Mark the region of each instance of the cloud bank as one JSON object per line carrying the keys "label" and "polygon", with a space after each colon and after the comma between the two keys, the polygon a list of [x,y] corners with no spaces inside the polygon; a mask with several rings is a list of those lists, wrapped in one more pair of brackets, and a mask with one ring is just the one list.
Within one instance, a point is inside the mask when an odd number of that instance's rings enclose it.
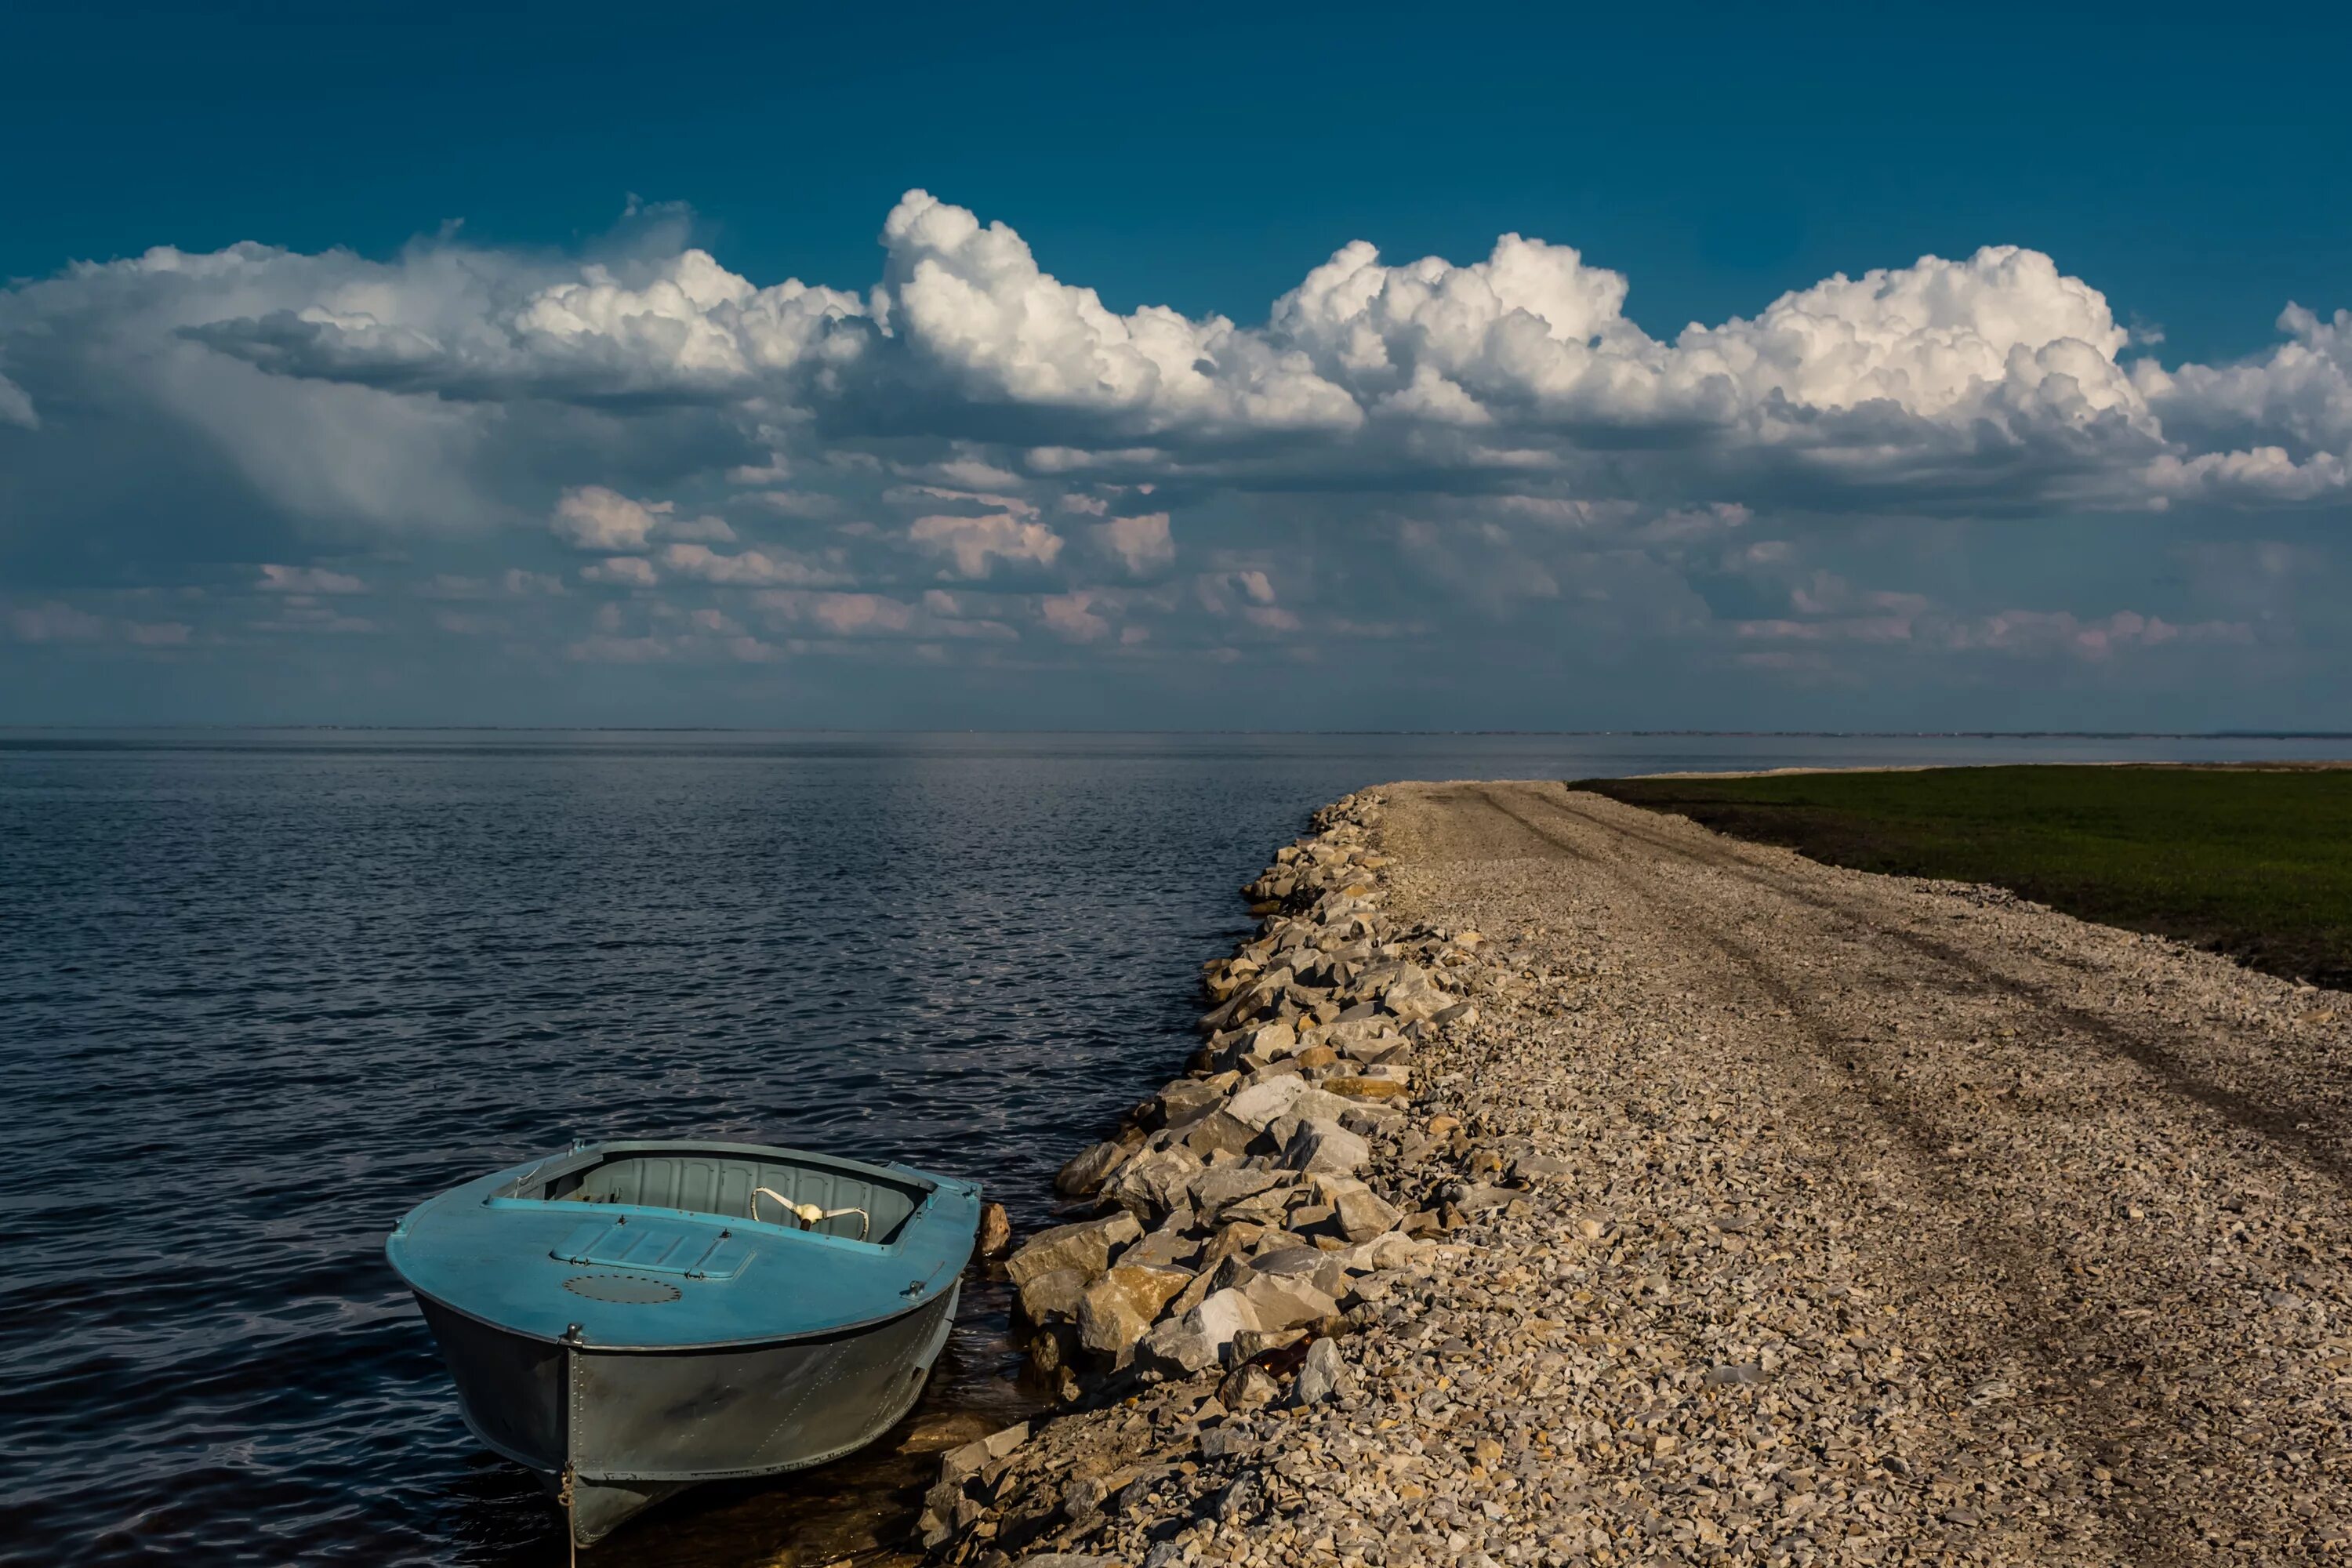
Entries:
{"label": "cloud bank", "polygon": [[[1727,321],[1654,334],[1629,314],[1632,281],[1569,246],[1507,233],[1481,260],[1388,260],[1369,242],[1345,244],[1247,323],[1150,305],[1124,311],[1047,270],[1015,230],[915,190],[882,223],[879,278],[859,288],[748,279],[675,242],[573,258],[424,240],[386,259],[245,244],[206,255],[163,247],[0,290],[0,559],[38,592],[12,598],[21,642],[101,646],[129,625],[192,625],[186,643],[293,627],[327,595],[451,596],[381,561],[385,551],[468,556],[459,577],[541,617],[604,616],[595,626],[437,611],[442,634],[536,639],[550,658],[751,663],[897,638],[917,660],[980,643],[1064,660],[1087,648],[1146,660],[1232,647],[1235,637],[1311,646],[1429,637],[1453,615],[1497,624],[1553,605],[1579,639],[1685,638],[1752,668],[1860,642],[2113,661],[2129,651],[2260,643],[2261,613],[2189,617],[2142,603],[1958,604],[1910,586],[1868,589],[1917,606],[1832,612],[1806,586],[1906,529],[1917,541],[2002,519],[2197,517],[2206,536],[2341,510],[2352,482],[2352,316],[2288,305],[2269,347],[2230,364],[2164,363],[2094,286],[2013,244],[1828,278]],[[169,592],[278,605],[153,622],[90,596]]]}

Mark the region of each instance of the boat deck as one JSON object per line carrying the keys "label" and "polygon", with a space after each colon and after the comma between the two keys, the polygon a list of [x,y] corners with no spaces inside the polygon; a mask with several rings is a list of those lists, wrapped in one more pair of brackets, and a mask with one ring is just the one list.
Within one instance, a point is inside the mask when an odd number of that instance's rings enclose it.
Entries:
{"label": "boat deck", "polygon": [[[979,1204],[977,1186],[888,1166],[746,1145],[609,1142],[480,1178],[418,1205],[388,1239],[389,1260],[415,1290],[449,1310],[531,1339],[614,1351],[719,1348],[845,1334],[918,1309],[953,1287],[969,1255]],[[808,1228],[786,1213],[786,1205],[812,1205],[831,1215]]]}

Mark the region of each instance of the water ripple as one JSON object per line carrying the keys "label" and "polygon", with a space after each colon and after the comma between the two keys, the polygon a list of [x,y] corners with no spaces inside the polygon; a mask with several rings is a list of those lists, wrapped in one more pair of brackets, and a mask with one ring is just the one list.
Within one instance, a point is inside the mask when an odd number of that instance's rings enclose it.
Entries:
{"label": "water ripple", "polygon": [[[529,1477],[481,1453],[464,1431],[431,1339],[381,1258],[383,1233],[405,1208],[458,1180],[588,1136],[686,1133],[820,1146],[977,1175],[1034,1222],[1055,1163],[1161,1078],[1190,1045],[1193,966],[1242,928],[1233,890],[1317,802],[1392,776],[1549,776],[1722,761],[1935,760],[1932,745],[1529,738],[552,736],[185,731],[132,735],[0,734],[0,1054],[8,1086],[14,1166],[1,1196],[0,1560],[50,1563],[557,1563],[561,1537]],[[716,1489],[662,1529],[623,1532],[599,1561],[770,1562],[799,1502],[820,1509],[837,1468],[790,1489]],[[942,1363],[942,1384],[969,1389],[1002,1375],[982,1291]]]}

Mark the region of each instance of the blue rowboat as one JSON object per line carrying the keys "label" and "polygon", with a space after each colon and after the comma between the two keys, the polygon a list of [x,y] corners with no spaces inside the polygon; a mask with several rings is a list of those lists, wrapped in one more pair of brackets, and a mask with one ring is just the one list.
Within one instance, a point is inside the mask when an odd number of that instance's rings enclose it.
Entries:
{"label": "blue rowboat", "polygon": [[487,1447],[537,1472],[564,1510],[573,1542],[590,1545],[636,1511],[697,1481],[773,1475],[825,1462],[873,1441],[910,1409],[948,1336],[980,1215],[978,1186],[894,1164],[877,1165],[782,1148],[709,1142],[626,1141],[576,1145],[569,1152],[479,1178],[419,1205],[390,1234],[387,1258],[414,1293],[448,1364],[467,1426]]}

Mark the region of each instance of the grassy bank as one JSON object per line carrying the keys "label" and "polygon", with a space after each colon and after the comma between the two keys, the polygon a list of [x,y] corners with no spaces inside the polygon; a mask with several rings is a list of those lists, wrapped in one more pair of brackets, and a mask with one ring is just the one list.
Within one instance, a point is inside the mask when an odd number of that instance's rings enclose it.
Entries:
{"label": "grassy bank", "polygon": [[2069,766],[2047,765],[1737,777],[1583,780],[1573,784],[1634,805],[1684,815],[1727,835],[1792,847],[1818,860],[1858,869],[1993,883],[2082,918],[2194,942],[2273,973],[2352,989],[2352,770]]}

